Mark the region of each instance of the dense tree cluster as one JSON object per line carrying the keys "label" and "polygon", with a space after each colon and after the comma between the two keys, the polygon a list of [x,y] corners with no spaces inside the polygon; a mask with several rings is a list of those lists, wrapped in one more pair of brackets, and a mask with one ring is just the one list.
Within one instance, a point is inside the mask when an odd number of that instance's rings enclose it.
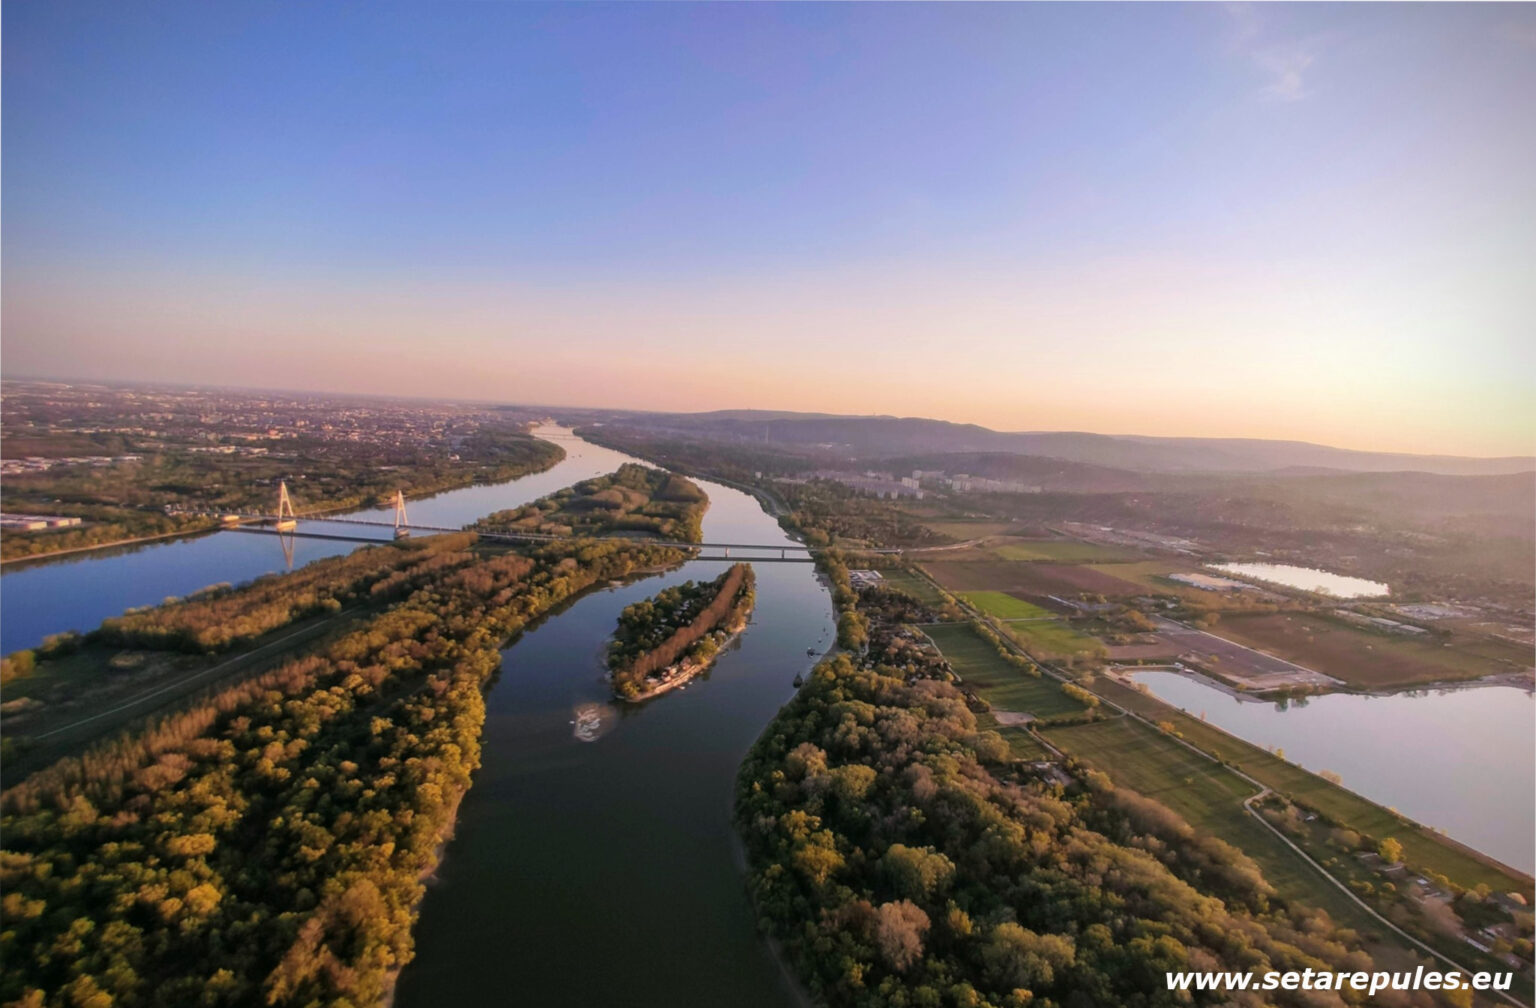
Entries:
{"label": "dense tree cluster", "polygon": [[598,534],[602,532],[646,533],[674,541],[699,541],[702,537],[702,518],[707,506],[707,495],[696,484],[678,475],[628,462],[612,474],[587,480],[521,507],[495,513],[481,520],[476,527],[485,530],[509,529],[557,536]]}
{"label": "dense tree cluster", "polygon": [[43,771],[3,793],[3,848],[0,852],[0,1001],[25,1005],[359,1005],[380,1003],[412,949],[410,930],[421,894],[479,758],[484,685],[499,666],[498,647],[532,621],[591,585],[686,558],[685,551],[636,543],[588,540],[486,557],[420,547],[422,556],[451,556],[389,610],[316,652],[223,690],[142,730]]}
{"label": "dense tree cluster", "polygon": [[948,537],[936,533],[919,521],[886,502],[862,496],[845,484],[832,480],[815,479],[802,483],[773,483],[774,489],[788,502],[791,512],[780,519],[781,523],[801,534],[811,545],[878,546],[918,546],[939,544],[950,541]]}
{"label": "dense tree cluster", "polygon": [[[992,732],[980,731],[959,690],[945,682],[904,679],[841,655],[824,662],[752,749],[739,774],[737,814],[752,869],[751,886],[765,929],[779,939],[815,996],[829,1005],[1019,1006],[1187,1004],[1164,988],[1165,970],[1369,969],[1369,959],[1319,911],[1280,905],[1255,866],[1239,852],[1215,839],[1197,839],[1192,829],[1165,807],[1114,788],[1102,776],[1068,790],[1017,776],[1006,763],[1008,747]],[[1338,1004],[1334,994],[1279,992],[1279,1004]]]}
{"label": "dense tree cluster", "polygon": [[905,592],[888,585],[862,585],[857,588],[857,613],[865,623],[868,643],[864,661],[881,665],[909,680],[917,678],[954,679],[955,675],[950,664],[925,636],[908,625],[938,622],[944,615]]}
{"label": "dense tree cluster", "polygon": [[628,699],[637,698],[656,685],[658,676],[680,661],[696,670],[712,661],[722,643],[745,625],[755,602],[755,573],[748,563],[736,563],[714,580],[698,584],[691,580],[624,608],[606,654],[610,677],[616,695]]}
{"label": "dense tree cluster", "polygon": [[[34,510],[86,519],[87,525],[26,533],[7,531],[0,535],[0,557],[9,560],[75,550],[145,538],[168,536],[183,532],[190,534],[216,527],[215,519],[189,516],[169,515],[158,511],[96,505],[48,504],[39,501]],[[26,505],[26,499],[7,490],[6,504],[8,508],[20,510]]]}
{"label": "dense tree cluster", "polygon": [[90,637],[108,644],[125,647],[212,652],[251,642],[255,638],[307,616],[334,611],[355,600],[396,598],[444,571],[469,564],[474,559],[466,550],[475,538],[472,532],[363,548],[349,554],[317,560],[292,573],[264,576],[236,590],[222,585],[177,602],[135,610],[105,621]]}

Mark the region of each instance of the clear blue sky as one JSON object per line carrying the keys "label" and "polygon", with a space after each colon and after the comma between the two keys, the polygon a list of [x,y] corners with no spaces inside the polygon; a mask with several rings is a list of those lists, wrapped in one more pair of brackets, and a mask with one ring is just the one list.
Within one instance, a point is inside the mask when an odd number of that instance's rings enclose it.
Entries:
{"label": "clear blue sky", "polygon": [[[1531,5],[891,5],[83,3],[8,0],[4,7],[4,373],[172,380],[661,408],[763,407],[931,415],[1007,428],[1299,437],[1358,447],[1498,454],[1533,450],[1531,277],[1536,276],[1536,9]],[[696,365],[688,376],[660,368],[681,359]]]}

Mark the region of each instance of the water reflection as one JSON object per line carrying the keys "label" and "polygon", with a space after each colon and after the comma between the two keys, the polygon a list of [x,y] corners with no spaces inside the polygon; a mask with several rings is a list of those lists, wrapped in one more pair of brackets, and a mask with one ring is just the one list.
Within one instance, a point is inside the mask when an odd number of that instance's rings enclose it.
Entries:
{"label": "water reflection", "polygon": [[1315,772],[1338,772],[1346,787],[1435,828],[1526,873],[1536,865],[1536,839],[1530,827],[1536,816],[1536,765],[1532,759],[1533,694],[1512,686],[1417,691],[1386,696],[1331,694],[1266,703],[1239,698],[1204,679],[1166,671],[1144,671],[1130,676],[1160,698],[1265,749],[1283,749],[1287,759]]}
{"label": "water reflection", "polygon": [[1319,593],[1343,599],[1384,596],[1389,594],[1389,586],[1383,583],[1337,574],[1319,569],[1283,564],[1261,563],[1226,563],[1209,565],[1213,569],[1251,579]]}

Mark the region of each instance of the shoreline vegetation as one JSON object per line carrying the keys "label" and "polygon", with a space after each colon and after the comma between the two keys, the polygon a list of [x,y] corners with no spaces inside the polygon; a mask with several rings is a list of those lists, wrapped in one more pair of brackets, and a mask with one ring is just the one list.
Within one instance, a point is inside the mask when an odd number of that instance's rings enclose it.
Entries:
{"label": "shoreline vegetation", "polygon": [[[412,959],[412,925],[480,759],[485,689],[501,666],[501,650],[533,623],[585,592],[642,571],[684,563],[688,550],[600,537],[508,548],[461,533],[419,539],[407,550],[364,551],[364,559],[272,578],[131,615],[106,632],[113,641],[177,650],[233,648],[261,629],[363,593],[388,605],[360,625],[269,670],[226,685],[35,773],[1,793],[0,1003],[29,1005],[213,1003],[386,1004],[399,970]],[[313,597],[284,606],[285,585],[303,594],[306,582]],[[586,527],[599,535],[608,528],[599,519]],[[688,502],[697,517],[707,501]]]}
{"label": "shoreline vegetation", "polygon": [[748,563],[736,563],[713,581],[698,583],[690,580],[625,608],[619,616],[618,626],[608,648],[607,665],[615,698],[636,704],[679,687],[710,666],[745,627],[755,604],[755,573]]}
{"label": "shoreline vegetation", "polygon": [[702,540],[702,519],[709,503],[706,493],[692,481],[672,473],[628,462],[611,474],[586,480],[521,507],[496,512],[477,521],[471,528],[484,531],[509,530],[558,536],[645,532],[665,540],[695,542]]}
{"label": "shoreline vegetation", "polygon": [[[399,489],[413,499],[543,472],[565,458],[565,448],[525,432],[524,426],[477,426],[451,455],[406,447],[373,453],[347,441],[314,441],[297,448],[279,438],[267,443],[230,442],[230,450],[260,450],[261,455],[227,455],[204,444],[148,438],[112,443],[112,449],[131,449],[135,452],[107,467],[71,466],[6,476],[5,505],[7,512],[36,512],[84,519],[84,526],[63,529],[0,533],[0,562],[32,561],[219,529],[218,519],[173,513],[177,510],[270,510],[274,506],[277,479],[304,479],[293,487],[304,515],[319,516],[379,506]],[[73,442],[55,446],[44,439],[33,446],[42,452],[83,449]]]}
{"label": "shoreline vegetation", "polygon": [[[118,480],[110,487],[111,499],[100,495],[106,491],[47,479],[48,474],[7,478],[6,509],[31,510],[84,518],[89,524],[76,528],[36,532],[6,532],[0,536],[0,564],[43,560],[91,551],[220,530],[219,520],[165,512],[166,507],[237,510],[275,506],[251,491],[211,499],[196,481],[188,477],[169,501],[160,489],[171,484],[164,471],[183,462],[178,452],[168,452],[149,461],[119,466]],[[566,456],[562,446],[518,432],[486,440],[482,458],[467,459],[444,471],[424,465],[391,467],[389,478],[410,501],[466,487],[509,481],[552,468]],[[325,492],[300,501],[304,517],[322,517],[382,505],[388,496],[379,476],[371,475],[366,482],[377,485],[364,492]],[[305,488],[328,482],[343,485],[356,476],[339,463],[329,466],[308,458],[303,465],[323,470]],[[249,477],[265,494],[272,479],[263,471]]]}

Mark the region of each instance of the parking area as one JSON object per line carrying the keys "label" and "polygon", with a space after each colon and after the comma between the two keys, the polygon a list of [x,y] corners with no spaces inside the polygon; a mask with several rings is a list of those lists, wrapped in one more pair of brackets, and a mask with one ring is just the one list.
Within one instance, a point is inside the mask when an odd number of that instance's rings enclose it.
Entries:
{"label": "parking area", "polygon": [[1301,686],[1337,687],[1342,681],[1322,673],[1195,628],[1161,617],[1154,617],[1158,637],[1169,645],[1165,650],[1171,651],[1181,661],[1255,691],[1264,691]]}

